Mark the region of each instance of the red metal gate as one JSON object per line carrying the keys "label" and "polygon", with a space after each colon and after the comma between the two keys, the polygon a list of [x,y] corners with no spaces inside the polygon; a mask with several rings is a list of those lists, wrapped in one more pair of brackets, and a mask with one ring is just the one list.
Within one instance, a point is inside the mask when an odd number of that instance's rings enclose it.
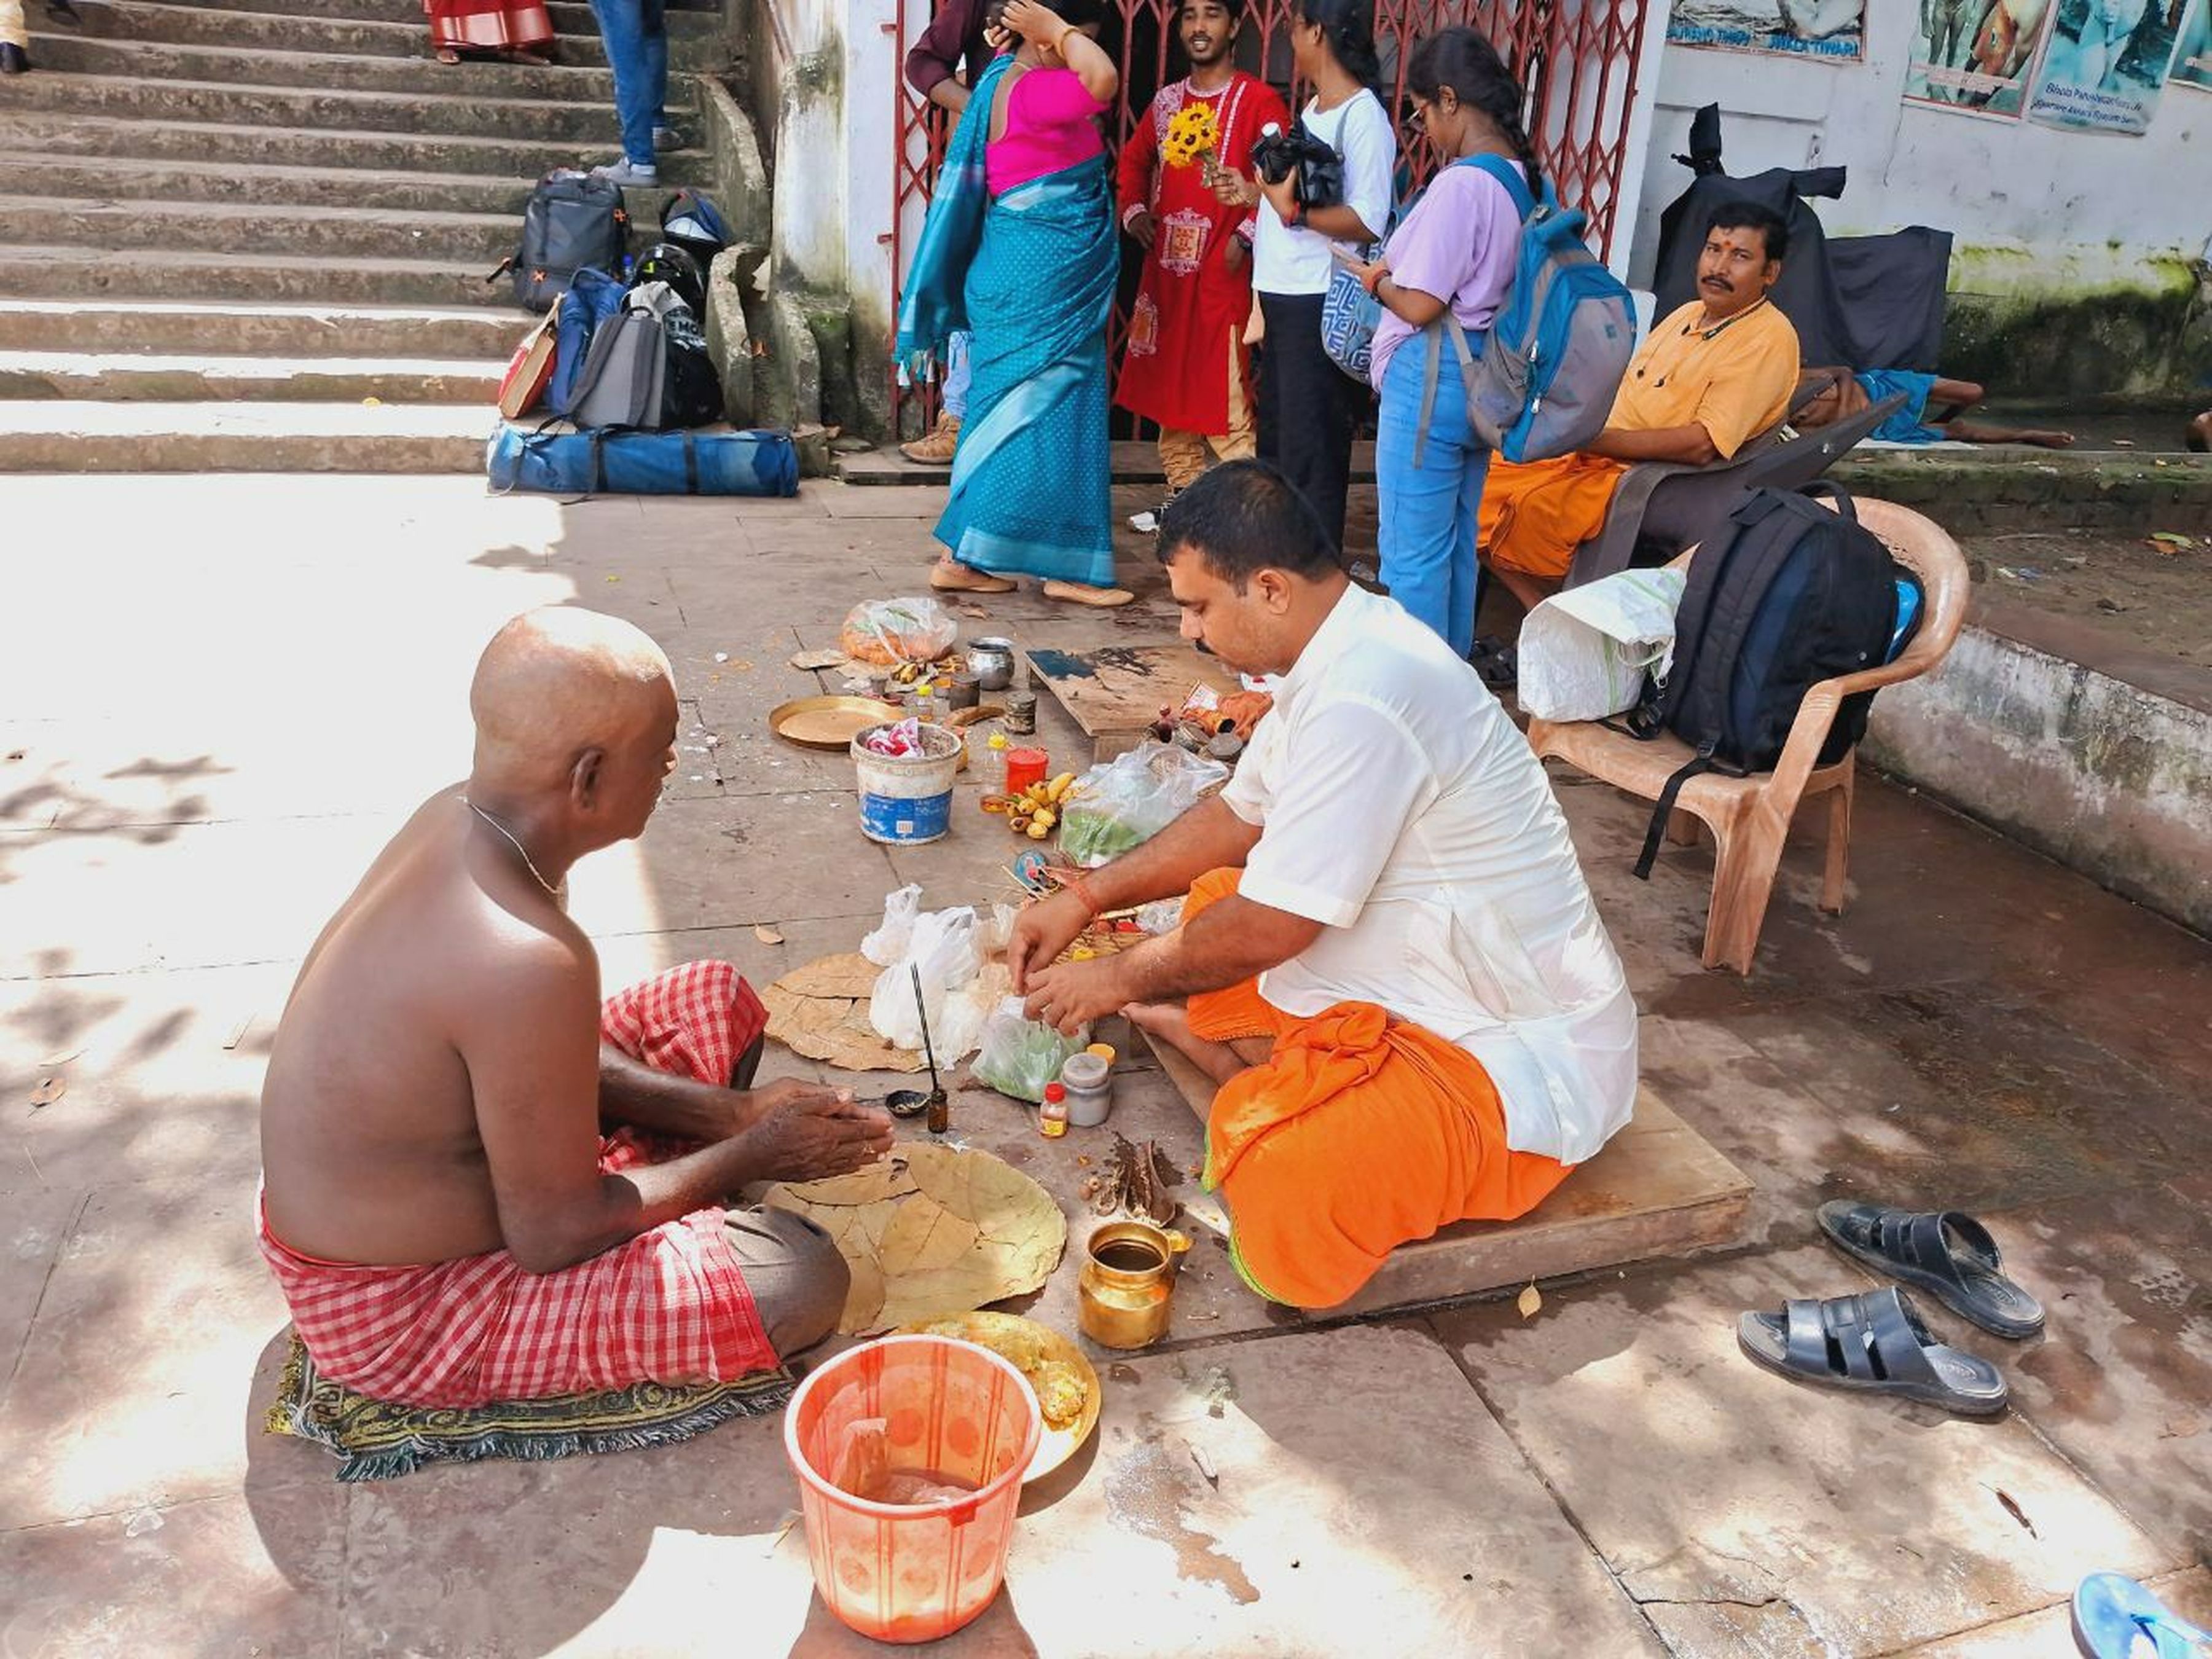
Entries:
{"label": "red metal gate", "polygon": [[[1403,105],[1405,65],[1415,41],[1444,26],[1470,23],[1487,34],[1527,91],[1525,122],[1559,198],[1586,211],[1600,257],[1610,258],[1616,236],[1627,234],[1618,215],[1640,46],[1650,0],[1376,0],[1375,26],[1386,106],[1395,116]],[[915,96],[902,71],[910,40],[902,7],[898,23],[886,33],[895,52],[891,250],[894,313],[949,131],[947,112]],[[1127,141],[1157,88],[1167,82],[1177,0],[1110,0],[1107,45],[1119,49],[1122,84],[1108,135],[1114,148]],[[1287,28],[1294,0],[1248,0],[1237,61],[1282,87],[1291,81]],[[1436,162],[1425,143],[1414,138],[1404,155],[1414,185],[1425,181]],[[1109,334],[1110,360],[1118,365],[1127,317],[1118,307]],[[935,404],[933,392],[895,388],[896,408]]]}

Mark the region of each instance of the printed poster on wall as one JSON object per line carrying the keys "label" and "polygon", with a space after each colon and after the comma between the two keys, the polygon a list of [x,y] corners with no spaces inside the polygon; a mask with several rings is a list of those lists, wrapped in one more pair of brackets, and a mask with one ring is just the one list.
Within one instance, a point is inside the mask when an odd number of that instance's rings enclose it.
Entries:
{"label": "printed poster on wall", "polygon": [[1903,94],[1905,100],[1991,117],[2017,120],[2027,108],[2029,75],[2051,21],[2051,0],[1920,0],[1918,21]]}
{"label": "printed poster on wall", "polygon": [[1782,54],[1843,64],[1863,64],[1865,56],[1864,22],[1865,0],[1673,0],[1667,35],[1669,44],[1719,50]]}
{"label": "printed poster on wall", "polygon": [[2182,0],[2058,0],[2056,22],[2027,116],[2042,125],[2137,136],[2147,131],[2173,57]]}
{"label": "printed poster on wall", "polygon": [[2169,79],[2175,83],[2212,93],[2212,0],[2191,0],[2184,15]]}

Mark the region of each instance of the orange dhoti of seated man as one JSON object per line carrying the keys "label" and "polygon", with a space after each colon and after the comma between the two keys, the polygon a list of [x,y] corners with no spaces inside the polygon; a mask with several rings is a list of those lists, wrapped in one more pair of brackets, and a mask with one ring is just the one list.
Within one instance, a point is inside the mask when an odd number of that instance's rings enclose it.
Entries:
{"label": "orange dhoti of seated man", "polygon": [[[1022,915],[1009,960],[1031,1016],[1067,1029],[1116,1010],[1186,1054],[1218,1085],[1207,1123],[1207,1181],[1224,1195],[1238,1269],[1261,1294],[1302,1307],[1328,1308],[1354,1295],[1394,1248],[1462,1219],[1512,1219],[1532,1208],[1630,1119],[1637,1083],[1637,1013],[1541,766],[1473,669],[1394,601],[1352,586],[1312,508],[1271,468],[1242,460],[1218,466],[1170,504],[1159,539],[1186,635],[1244,672],[1281,677],[1232,781],[1141,847]],[[1097,911],[1188,893],[1176,931],[1110,957],[1049,966]]]}
{"label": "orange dhoti of seated man", "polygon": [[1747,441],[1783,419],[1799,375],[1799,344],[1793,326],[1767,296],[1781,271],[1787,227],[1771,210],[1747,202],[1724,207],[1715,216],[1698,266],[1699,297],[1656,322],[1632,362],[1603,429],[1587,449],[1561,457],[1520,464],[1496,461],[1488,473],[1478,513],[1477,544],[1483,561],[1493,568],[1554,583],[1566,573],[1577,545],[1598,534],[1620,480],[1631,465],[1654,460],[1701,465],[1734,456]]}

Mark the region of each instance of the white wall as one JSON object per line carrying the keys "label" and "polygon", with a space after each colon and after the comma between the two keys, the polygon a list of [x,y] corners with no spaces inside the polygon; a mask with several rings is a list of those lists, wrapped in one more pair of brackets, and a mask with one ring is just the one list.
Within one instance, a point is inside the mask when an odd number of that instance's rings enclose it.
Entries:
{"label": "white wall", "polygon": [[1778,167],[1847,166],[1850,177],[1843,198],[1814,204],[1831,234],[1884,232],[1917,223],[1952,231],[1960,246],[2024,246],[2055,267],[2124,267],[2149,252],[2198,255],[2212,234],[2212,93],[2169,84],[2145,136],[2133,137],[2061,130],[2025,121],[2002,121],[1902,102],[1900,94],[1912,47],[1913,8],[1894,0],[1868,6],[1870,52],[1864,64],[1847,65],[1668,46],[1662,51],[1631,266],[1638,281],[1647,281],[1654,262],[1660,215],[1692,178],[1669,158],[1686,148],[1691,113],[1708,101],[1722,105],[1725,169],[1741,177]]}

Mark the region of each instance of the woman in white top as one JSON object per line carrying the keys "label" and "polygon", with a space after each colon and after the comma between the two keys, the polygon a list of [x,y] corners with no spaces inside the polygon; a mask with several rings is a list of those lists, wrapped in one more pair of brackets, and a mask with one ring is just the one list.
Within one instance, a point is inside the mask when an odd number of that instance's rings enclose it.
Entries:
{"label": "woman in white top", "polygon": [[1397,145],[1389,113],[1370,88],[1380,76],[1365,0],[1298,0],[1290,29],[1296,73],[1315,89],[1300,118],[1308,133],[1334,148],[1343,161],[1343,201],[1310,208],[1297,197],[1297,173],[1273,185],[1224,168],[1213,171],[1216,192],[1230,203],[1258,204],[1252,275],[1265,325],[1257,392],[1258,454],[1285,474],[1316,509],[1334,544],[1342,551],[1352,441],[1370,404],[1368,389],[1337,368],[1321,345],[1321,311],[1334,266],[1333,247],[1362,254],[1389,223]]}

